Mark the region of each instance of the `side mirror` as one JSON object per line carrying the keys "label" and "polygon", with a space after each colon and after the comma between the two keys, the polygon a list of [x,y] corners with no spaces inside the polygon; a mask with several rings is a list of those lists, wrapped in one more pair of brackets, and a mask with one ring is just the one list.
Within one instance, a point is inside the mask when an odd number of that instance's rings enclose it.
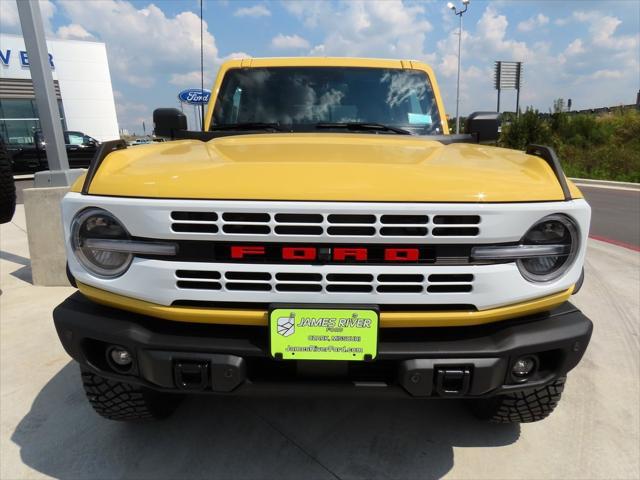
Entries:
{"label": "side mirror", "polygon": [[159,108],[154,110],[153,114],[154,130],[154,135],[161,137],[168,137],[173,138],[176,131],[187,130],[187,118],[179,109],[173,108]]}
{"label": "side mirror", "polygon": [[467,117],[466,122],[465,133],[473,135],[477,140],[480,143],[497,141],[499,136],[500,118],[500,114],[496,112],[474,112]]}

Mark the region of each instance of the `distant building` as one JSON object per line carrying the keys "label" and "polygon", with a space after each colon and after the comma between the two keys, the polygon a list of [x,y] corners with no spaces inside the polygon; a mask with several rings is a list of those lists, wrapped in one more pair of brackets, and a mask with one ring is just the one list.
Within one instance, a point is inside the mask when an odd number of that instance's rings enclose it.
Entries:
{"label": "distant building", "polygon": [[[81,131],[101,141],[120,138],[105,43],[69,40],[48,40],[47,44],[62,123],[65,130]],[[40,129],[40,124],[30,72],[28,58],[23,38],[18,35],[0,34],[0,136],[9,144],[33,143],[33,132]]]}

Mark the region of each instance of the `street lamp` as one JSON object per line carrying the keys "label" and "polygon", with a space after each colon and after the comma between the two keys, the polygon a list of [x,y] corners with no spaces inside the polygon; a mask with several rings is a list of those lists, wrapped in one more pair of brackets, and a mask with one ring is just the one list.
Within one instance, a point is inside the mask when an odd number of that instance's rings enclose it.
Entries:
{"label": "street lamp", "polygon": [[447,3],[447,7],[453,11],[455,15],[459,16],[459,34],[458,57],[458,70],[457,81],[456,104],[456,134],[460,133],[459,101],[460,93],[460,82],[461,60],[461,51],[462,29],[462,18],[463,14],[467,11],[470,0],[461,0],[464,6],[464,10],[458,10],[455,5],[451,2]]}

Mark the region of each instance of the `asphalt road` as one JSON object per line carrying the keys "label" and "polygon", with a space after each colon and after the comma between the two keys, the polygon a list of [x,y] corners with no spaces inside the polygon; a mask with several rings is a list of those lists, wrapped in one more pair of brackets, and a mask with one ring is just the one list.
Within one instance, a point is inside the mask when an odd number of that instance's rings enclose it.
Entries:
{"label": "asphalt road", "polygon": [[640,249],[640,190],[635,191],[627,190],[617,190],[605,188],[586,186],[579,186],[592,208],[592,219],[590,235],[594,238],[619,244],[623,246]]}
{"label": "asphalt road", "polygon": [[[636,191],[587,186],[580,186],[582,191],[592,208],[591,234],[594,238],[634,249],[640,249],[640,189]],[[22,203],[22,190],[33,185],[33,180],[23,180],[16,182],[17,188],[18,203]]]}
{"label": "asphalt road", "polygon": [[0,479],[20,479],[50,477],[70,479],[102,478],[171,479],[179,478],[260,479],[426,479],[446,477],[460,479],[636,479],[640,478],[640,368],[639,364],[640,288],[640,254],[630,250],[591,239],[585,264],[586,278],[582,291],[571,300],[595,323],[593,338],[582,362],[570,373],[564,395],[556,411],[545,421],[521,425],[493,425],[473,419],[463,402],[352,398],[253,398],[197,396],[187,398],[173,417],[161,422],[123,424],[102,419],[92,411],[81,388],[78,368],[61,347],[50,318],[53,307],[75,290],[69,287],[32,287],[23,209],[19,207],[14,222],[0,226],[0,330],[0,452]]}

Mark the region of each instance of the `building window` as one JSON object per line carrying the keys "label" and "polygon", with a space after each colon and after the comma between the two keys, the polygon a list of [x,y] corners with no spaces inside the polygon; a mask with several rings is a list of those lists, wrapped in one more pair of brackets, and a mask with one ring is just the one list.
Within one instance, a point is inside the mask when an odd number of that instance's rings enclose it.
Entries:
{"label": "building window", "polygon": [[[0,136],[9,144],[33,144],[34,140],[34,133],[41,129],[36,103],[34,99],[0,99]],[[66,129],[66,123],[64,119],[64,112],[62,102],[58,99],[58,105],[63,129]]]}

